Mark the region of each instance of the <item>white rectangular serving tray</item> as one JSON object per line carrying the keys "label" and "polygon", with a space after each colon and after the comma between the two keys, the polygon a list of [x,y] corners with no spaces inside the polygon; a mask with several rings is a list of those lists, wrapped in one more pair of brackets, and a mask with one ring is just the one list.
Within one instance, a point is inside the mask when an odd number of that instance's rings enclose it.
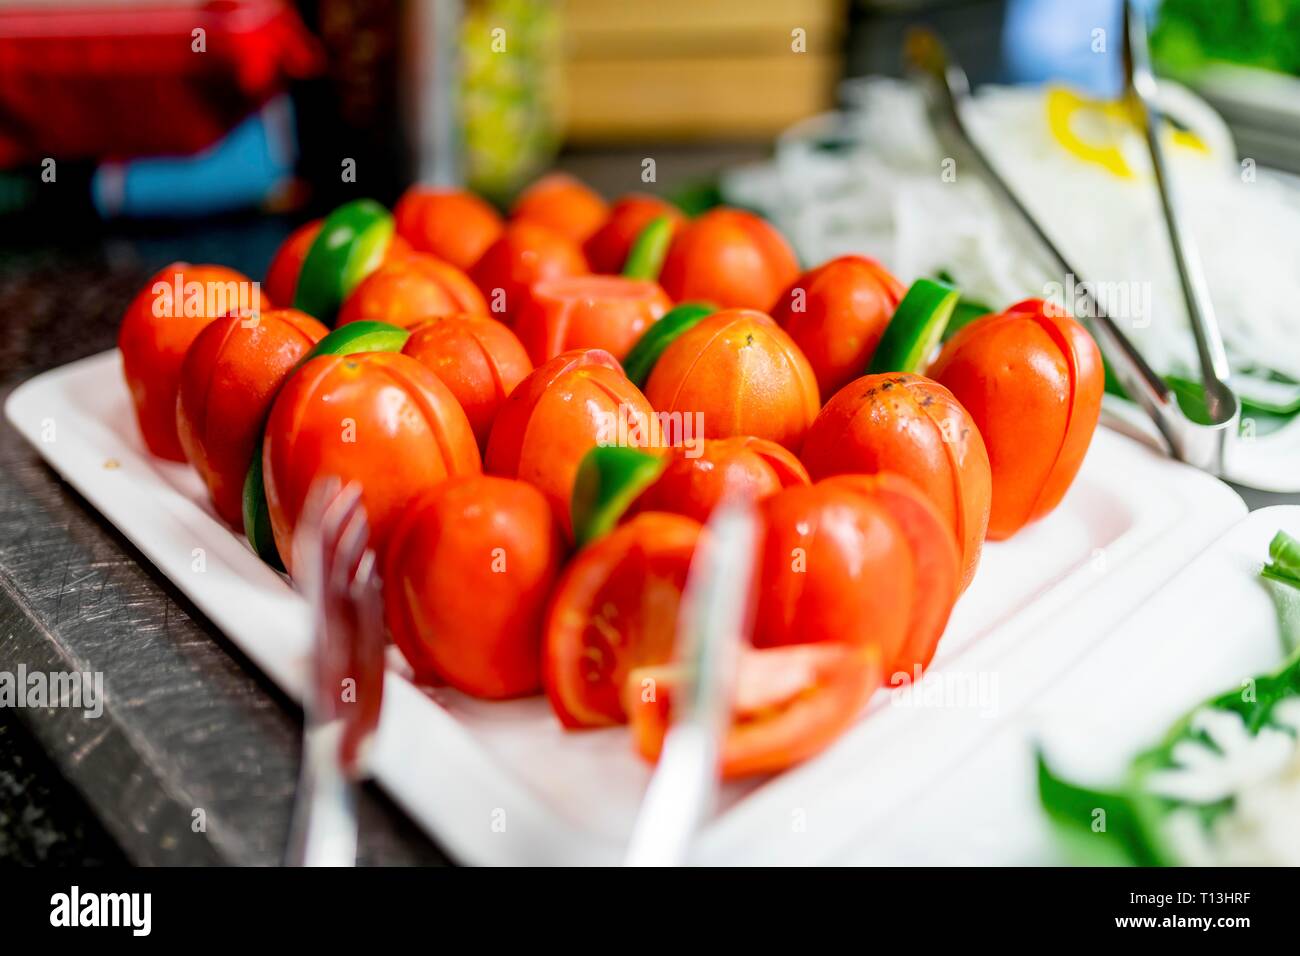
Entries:
{"label": "white rectangular serving tray", "polygon": [[[843,858],[847,848],[887,838],[903,813],[974,752],[1017,716],[1018,702],[1054,686],[1149,595],[1245,514],[1245,505],[1227,486],[1111,431],[1099,429],[1078,477],[1059,509],[1010,541],[988,545],[974,584],[958,603],[932,669],[911,696],[883,689],[858,725],[817,758],[774,778],[726,786],[720,811],[701,835],[696,856],[702,864],[813,863]],[[377,779],[415,820],[456,859],[471,864],[578,864],[618,862],[650,771],[635,755],[625,729],[564,732],[542,698],[508,702],[480,702],[445,689],[423,690],[408,682],[395,651],[372,763]],[[283,690],[300,700],[310,639],[308,609],[284,578],[268,568],[212,512],[197,476],[185,466],[160,461],[146,454],[135,423],[115,350],[45,373],[17,388],[6,404],[6,416],[52,466],[161,570]],[[899,849],[899,861],[945,860],[945,838],[921,828]],[[1161,673],[1173,685],[1180,681],[1176,662]]]}
{"label": "white rectangular serving tray", "polygon": [[[1200,703],[1279,667],[1285,656],[1273,603],[1257,573],[1267,559],[1269,541],[1279,529],[1300,537],[1300,506],[1277,506],[1256,511],[1229,530],[1147,600],[1121,626],[1107,633],[1091,632],[1092,650],[1065,678],[1048,688],[1003,696],[1008,718],[990,737],[941,775],[927,792],[895,818],[889,832],[873,835],[845,848],[844,859],[857,862],[1004,865],[1068,863],[1038,807],[1034,750],[1040,746],[1054,771],[1082,784],[1104,789],[1118,782],[1134,755],[1160,742],[1176,720]],[[1075,642],[1088,642],[1092,622],[1078,619],[1070,627]]]}

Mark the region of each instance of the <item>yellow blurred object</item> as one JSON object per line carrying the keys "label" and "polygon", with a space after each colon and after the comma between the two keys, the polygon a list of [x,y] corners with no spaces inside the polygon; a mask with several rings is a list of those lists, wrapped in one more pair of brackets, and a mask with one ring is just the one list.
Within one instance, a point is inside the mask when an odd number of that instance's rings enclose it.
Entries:
{"label": "yellow blurred object", "polygon": [[657,0],[640,4],[613,0],[568,0],[565,4],[564,109],[566,131],[571,140],[598,141],[653,137],[670,139],[770,137],[799,119],[829,108],[842,68],[842,43],[846,26],[845,0],[810,0],[795,5],[784,0]]}
{"label": "yellow blurred object", "polygon": [[[1101,166],[1120,179],[1135,179],[1136,175],[1125,155],[1123,147],[1125,139],[1132,137],[1137,127],[1136,115],[1126,100],[1103,100],[1086,97],[1066,88],[1048,87],[1045,103],[1048,125],[1056,141],[1072,155],[1081,160]],[[1193,133],[1166,123],[1167,134],[1172,145],[1208,153],[1208,146]]]}
{"label": "yellow blurred object", "polygon": [[463,91],[461,107],[463,116],[466,182],[472,189],[502,202],[553,160],[560,140],[560,6],[547,0],[468,0],[464,9],[461,51]]}

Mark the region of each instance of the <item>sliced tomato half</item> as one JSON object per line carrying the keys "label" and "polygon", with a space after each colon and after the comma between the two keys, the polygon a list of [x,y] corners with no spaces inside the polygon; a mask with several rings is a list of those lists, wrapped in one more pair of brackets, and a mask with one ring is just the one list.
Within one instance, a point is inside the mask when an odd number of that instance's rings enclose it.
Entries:
{"label": "sliced tomato half", "polygon": [[[855,722],[882,681],[883,671],[877,649],[830,643],[820,643],[742,650],[738,663],[731,724],[723,745],[721,772],[725,779],[777,772],[819,753]],[[680,683],[680,671],[673,665],[639,667],[629,674],[623,694],[636,748],[650,762],[658,760],[672,713],[674,690]]]}
{"label": "sliced tomato half", "polygon": [[701,532],[701,524],[685,516],[652,512],[641,514],[581,550],[570,562],[552,595],[544,633],[543,676],[546,693],[557,716],[566,727],[600,726],[625,722],[623,691],[629,672],[637,667],[661,664],[670,659],[676,632],[677,613],[690,562]]}

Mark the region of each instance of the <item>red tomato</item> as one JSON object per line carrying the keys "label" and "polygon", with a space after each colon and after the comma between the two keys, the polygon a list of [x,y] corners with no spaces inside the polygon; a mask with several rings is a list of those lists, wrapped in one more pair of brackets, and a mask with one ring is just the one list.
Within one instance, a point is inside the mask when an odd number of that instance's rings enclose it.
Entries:
{"label": "red tomato", "polygon": [[592,271],[604,274],[619,274],[622,270],[635,240],[651,222],[666,215],[674,222],[674,232],[685,220],[679,210],[669,202],[647,194],[630,194],[619,199],[613,204],[603,225],[585,241],[584,250]]}
{"label": "red tomato", "polygon": [[508,225],[503,233],[488,249],[469,274],[487,301],[490,314],[508,323],[526,301],[529,287],[542,280],[584,275],[589,271],[580,248],[570,239],[532,221],[517,221]]}
{"label": "red tomato", "polygon": [[581,348],[601,348],[622,361],[644,331],[672,307],[672,303],[657,283],[610,276],[580,276],[539,281],[531,287],[521,310],[516,314],[513,327],[535,364],[540,364],[565,351]]}
{"label": "red tomato", "polygon": [[797,458],[786,448],[770,440],[746,436],[705,440],[695,455],[690,447],[680,446],[670,449],[665,470],[657,480],[639,496],[633,506],[636,511],[660,511],[682,514],[704,522],[722,500],[732,498],[763,499],[787,487],[810,484],[808,474]]}
{"label": "red tomato", "polygon": [[420,679],[439,678],[465,693],[484,698],[507,698],[540,691],[542,627],[547,601],[563,564],[563,546],[548,503],[537,490],[521,482],[474,474],[447,479],[427,491],[406,508],[395,524],[383,561],[386,620],[396,642]]}
{"label": "red tomato", "polygon": [[492,206],[473,194],[460,189],[412,186],[401,197],[393,210],[397,234],[405,239],[414,250],[431,254],[464,271],[470,270],[486,250],[502,233],[504,225],[500,216]]}
{"label": "red tomato", "polygon": [[878,647],[883,666],[891,666],[899,655],[907,635],[915,594],[920,586],[910,542],[886,504],[851,488],[826,483],[793,487],[766,499],[760,506],[765,532],[760,555],[759,593],[753,639],[755,647],[835,641]]}
{"label": "red tomato", "polygon": [[[818,644],[743,651],[739,656],[732,718],[721,749],[721,774],[726,779],[776,772],[803,761],[825,749],[857,720],[881,682],[882,671],[875,649],[836,644]],[[669,724],[680,673],[672,665],[634,669],[626,683],[626,707],[637,751],[650,762],[658,761]]]}
{"label": "red tomato", "polygon": [[883,505],[907,542],[911,551],[916,582],[903,644],[892,660],[883,660],[892,685],[909,681],[930,663],[960,591],[961,554],[951,527],[915,484],[895,473],[886,472],[873,475],[843,475],[827,479],[821,484],[845,488]]}
{"label": "red tomato", "polygon": [[514,388],[532,371],[533,367],[522,345],[511,330],[496,320],[479,315],[456,315],[434,320],[418,327],[407,341],[403,351],[433,371],[452,393],[464,410],[474,432],[480,450],[486,450],[488,437],[499,407]]}
{"label": "red tomato", "polygon": [[219,516],[238,530],[243,526],[242,508],[243,484],[258,447],[266,417],[276,392],[295,367],[329,331],[315,319],[294,309],[261,311],[255,324],[248,318],[232,315],[214,321],[202,330],[186,354],[181,371],[176,421],[179,438],[186,456],[204,482]]}
{"label": "red tomato", "polygon": [[520,195],[511,211],[512,219],[530,221],[546,227],[580,245],[604,223],[608,215],[608,206],[599,195],[572,176],[559,172],[546,175],[531,185]]}
{"label": "red tomato", "polygon": [[[646,385],[646,395],[653,407],[661,413],[700,414],[706,438],[719,438],[747,435],[771,439],[789,448],[798,449],[819,408],[817,383],[807,360],[785,332],[766,314],[748,309],[730,309],[710,315],[675,339],[663,352],[652,371]],[[671,444],[681,444],[681,435],[670,417]]]}
{"label": "red tomato", "polygon": [[[303,263],[322,226],[323,220],[316,219],[296,229],[277,250],[268,269],[263,284],[265,292],[274,301],[287,306],[292,305],[296,296],[296,287]],[[384,261],[389,262],[409,255],[412,250],[408,243],[399,236],[394,234],[386,251]]]}
{"label": "red tomato", "polygon": [[315,219],[301,226],[289,235],[276,252],[267,270],[263,285],[265,293],[274,301],[289,307],[294,303],[298,278],[304,261],[321,228],[323,220]]}
{"label": "red tomato", "polygon": [[976,569],[988,522],[991,482],[989,460],[980,433],[968,413],[946,388],[924,377],[899,373],[885,373],[861,377],[843,388],[826,404],[809,431],[800,456],[814,480],[837,474],[870,474],[892,470],[915,483],[952,527],[962,552],[962,589],[968,585]]}
{"label": "red tomato", "polygon": [[1098,422],[1104,386],[1103,360],[1094,341],[1081,325],[1043,300],[1033,299],[1017,304],[1001,314],[982,317],[959,330],[945,346],[929,373],[953,392],[978,427],[988,451],[992,475],[992,499],[988,536],[995,540],[1007,538],[1056,507],[1075,478]]}
{"label": "red tomato", "polygon": [[572,538],[570,506],[574,481],[582,457],[600,442],[615,444],[625,435],[653,435],[654,411],[639,390],[625,377],[616,359],[601,350],[575,350],[556,357],[531,372],[500,407],[489,440],[485,462],[487,472],[527,481],[546,495],[561,525]]}
{"label": "red tomato", "polygon": [[698,522],[678,515],[643,513],[585,548],[570,562],[553,593],[545,627],[543,666],[544,687],[555,713],[566,727],[598,726],[625,722],[623,692],[629,673],[636,667],[663,663],[670,658],[675,638],[677,611],[692,556],[702,528]]}
{"label": "red tomato", "polygon": [[665,261],[659,280],[673,301],[701,300],[711,302],[723,308],[746,308],[770,311],[783,291],[797,278],[799,271],[797,259],[782,235],[763,219],[741,210],[718,207],[689,222],[678,230]]}
{"label": "red tomato", "polygon": [[360,283],[347,298],[340,308],[337,325],[362,320],[382,321],[405,328],[412,328],[431,318],[462,313],[486,315],[487,306],[478,290],[466,275],[454,266],[426,254],[412,253],[402,258],[386,262]]}
{"label": "red tomato", "polygon": [[850,255],[832,260],[798,278],[779,298],[772,312],[773,318],[786,330],[808,359],[816,376],[823,400],[828,399],[843,386],[866,371],[883,332],[905,292],[901,284],[877,262],[867,257]]}
{"label": "red tomato", "polygon": [[371,529],[371,545],[379,555],[393,524],[416,495],[450,476],[479,473],[480,461],[470,424],[451,393],[434,374],[409,356],[391,353],[365,353],[346,356],[323,356],[310,360],[289,378],[272,405],[263,450],[264,481],[275,544],[288,566],[292,558],[292,537],[307,493],[316,477],[333,476],[344,482],[358,482]]}
{"label": "red tomato", "polygon": [[270,297],[260,294],[260,287],[242,274],[221,266],[174,263],[157,273],[127,307],[119,332],[118,345],[122,355],[125,375],[144,442],[152,455],[181,462],[186,458],[177,433],[176,408],[182,362],[191,343],[212,320],[242,309],[253,311],[271,309]]}

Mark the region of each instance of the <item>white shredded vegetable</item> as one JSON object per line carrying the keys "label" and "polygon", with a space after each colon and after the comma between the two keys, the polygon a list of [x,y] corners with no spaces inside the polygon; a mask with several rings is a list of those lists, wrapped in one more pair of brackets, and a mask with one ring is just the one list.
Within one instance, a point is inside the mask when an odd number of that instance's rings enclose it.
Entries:
{"label": "white shredded vegetable", "polygon": [[[995,202],[974,175],[948,164],[929,126],[919,90],[900,80],[872,78],[851,84],[852,109],[807,120],[782,135],[773,161],[728,172],[722,184],[726,199],[763,211],[788,235],[809,267],[841,253],[862,253],[879,259],[905,282],[947,271],[967,297],[998,308],[1032,295],[1049,295],[1075,306],[1068,283],[1047,273],[1028,250],[1017,245]],[[1069,151],[1051,131],[1043,88],[987,87],[978,92],[966,118],[971,133],[1017,195],[1158,370],[1187,374],[1198,367],[1180,287],[1143,142],[1137,128],[1121,123],[1106,128],[1134,175],[1126,179]],[[1161,99],[1167,113],[1197,134],[1205,149],[1165,139],[1177,196],[1200,251],[1208,286],[1235,366],[1262,366],[1300,379],[1300,188],[1291,179],[1240,163],[1225,126],[1205,103],[1177,84],[1161,82]]]}
{"label": "white shredded vegetable", "polygon": [[1193,726],[1207,735],[1209,746],[1188,741],[1178,745],[1173,755],[1176,767],[1147,777],[1149,791],[1193,805],[1208,805],[1231,798],[1232,808],[1214,818],[1207,829],[1193,806],[1180,807],[1166,818],[1163,831],[1181,860],[1191,865],[1300,865],[1300,763],[1297,735],[1300,731],[1300,701],[1287,700],[1274,707],[1270,724],[1252,736],[1237,713],[1207,708],[1193,715]]}

